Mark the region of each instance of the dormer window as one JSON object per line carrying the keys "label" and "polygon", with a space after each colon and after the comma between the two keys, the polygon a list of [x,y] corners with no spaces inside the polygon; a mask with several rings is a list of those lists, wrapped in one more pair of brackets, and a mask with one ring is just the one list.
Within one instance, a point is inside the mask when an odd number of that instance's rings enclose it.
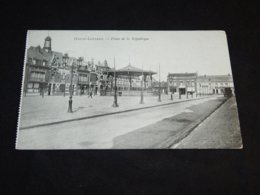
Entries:
{"label": "dormer window", "polygon": [[32,58],[28,58],[28,63],[30,64],[34,63],[32,61]]}

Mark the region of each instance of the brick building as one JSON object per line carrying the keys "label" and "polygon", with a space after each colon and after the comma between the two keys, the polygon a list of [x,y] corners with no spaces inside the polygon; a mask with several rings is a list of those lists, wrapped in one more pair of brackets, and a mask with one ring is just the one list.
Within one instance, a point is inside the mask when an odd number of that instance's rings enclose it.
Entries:
{"label": "brick building", "polygon": [[168,91],[173,93],[177,93],[184,94],[189,93],[191,94],[196,93],[196,87],[197,73],[169,73],[167,79],[168,87]]}

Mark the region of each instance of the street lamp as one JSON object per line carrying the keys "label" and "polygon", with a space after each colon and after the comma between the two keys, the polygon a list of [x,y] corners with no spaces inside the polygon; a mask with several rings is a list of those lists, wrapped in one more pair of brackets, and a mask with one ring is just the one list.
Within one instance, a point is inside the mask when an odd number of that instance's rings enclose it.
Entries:
{"label": "street lamp", "polygon": [[73,82],[73,76],[74,62],[73,62],[71,66],[70,79],[70,84],[69,88],[70,94],[69,99],[68,112],[70,113],[74,112],[72,110],[72,100],[73,92],[72,88]]}
{"label": "street lamp", "polygon": [[[62,56],[63,59],[63,63],[64,61],[65,66],[67,66],[69,58],[68,54],[66,52],[63,57]],[[64,96],[65,98],[66,86],[66,78],[64,81]]]}
{"label": "street lamp", "polygon": [[185,85],[186,91],[186,99],[188,99],[188,84],[186,80],[186,87]]}
{"label": "street lamp", "polygon": [[119,106],[117,102],[117,83],[115,82],[117,82],[116,78],[116,74],[115,61],[115,56],[114,59],[114,77],[115,81],[114,86],[114,101],[112,106],[114,107],[118,107]]}
{"label": "street lamp", "polygon": [[159,66],[159,91],[158,102],[161,102],[161,88],[160,75],[160,63]]}
{"label": "street lamp", "polygon": [[[77,60],[77,64],[79,70],[82,66],[83,57],[79,57]],[[81,97],[82,93],[82,88],[85,86],[80,85],[79,82],[79,76],[81,75],[78,75],[78,81],[79,93]],[[75,92],[78,93],[78,90]]]}
{"label": "street lamp", "polygon": [[141,104],[145,103],[143,101],[143,82],[144,78],[143,71],[143,65],[142,67],[142,73],[141,86],[141,97],[140,104]]}

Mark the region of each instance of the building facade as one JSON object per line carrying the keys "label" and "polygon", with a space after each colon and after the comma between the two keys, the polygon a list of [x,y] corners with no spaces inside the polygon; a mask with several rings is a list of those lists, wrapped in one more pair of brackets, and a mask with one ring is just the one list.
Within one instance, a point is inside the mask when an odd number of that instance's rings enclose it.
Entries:
{"label": "building facade", "polygon": [[229,87],[234,95],[234,88],[233,79],[231,75],[230,74],[224,75],[199,75],[196,73],[169,73],[167,78],[168,86],[168,90],[173,93],[186,94],[192,94],[196,93],[198,95],[222,94],[224,94],[224,90]]}
{"label": "building facade", "polygon": [[[108,78],[105,76],[103,76],[104,72],[110,69],[110,68],[105,60],[105,65],[99,64],[101,66],[105,66],[105,69],[101,69],[94,65],[94,60],[89,61],[85,61],[83,57],[76,58],[74,57],[69,57],[68,54],[63,54],[60,52],[53,51],[51,47],[51,39],[48,35],[44,41],[44,45],[42,49],[40,46],[27,48],[27,52],[25,70],[24,86],[23,90],[25,95],[64,95],[68,95],[70,92],[70,86],[72,83],[72,91],[73,95],[80,94],[78,95],[87,94],[92,90],[95,94],[99,93],[100,85]],[[100,83],[98,80],[100,77]]]}
{"label": "building facade", "polygon": [[[80,95],[89,94],[90,91],[95,95],[103,95],[112,94],[114,84],[114,74],[111,74],[112,69],[108,66],[108,62],[105,60],[102,62],[98,61],[95,65],[94,59],[87,61],[82,57],[77,58],[52,50],[52,40],[50,36],[46,36],[43,47],[38,46],[27,49],[25,78],[24,83],[24,94],[47,95],[61,95],[65,96],[70,94],[71,90],[74,95]],[[130,65],[126,67],[139,72],[139,74],[135,75],[129,73],[124,75],[121,74],[117,76],[117,89],[120,91],[140,91],[141,87],[145,92],[153,89],[153,79],[152,75],[156,73],[152,71],[144,71],[143,76],[140,72],[142,70]]]}
{"label": "building facade", "polygon": [[50,68],[49,64],[50,60],[50,53],[47,52],[39,46],[35,47],[31,47],[27,50],[27,54],[25,70],[25,78],[24,89],[25,95],[30,94],[35,94],[37,93],[44,94],[46,88],[48,84],[50,75]]}
{"label": "building facade", "polygon": [[197,73],[169,73],[167,79],[168,87],[168,91],[172,93],[178,93],[182,95],[183,94],[189,93],[191,94],[196,93],[196,91]]}
{"label": "building facade", "polygon": [[229,74],[225,75],[208,75],[198,76],[197,81],[197,93],[200,94],[224,94],[224,92],[225,88],[229,88],[231,89],[233,94],[234,94],[234,88],[233,79],[231,75]]}

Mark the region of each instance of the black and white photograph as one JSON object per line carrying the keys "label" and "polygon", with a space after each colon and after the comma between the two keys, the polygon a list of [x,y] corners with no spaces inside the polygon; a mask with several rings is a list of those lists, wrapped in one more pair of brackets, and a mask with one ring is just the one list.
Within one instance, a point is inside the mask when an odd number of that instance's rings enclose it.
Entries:
{"label": "black and white photograph", "polygon": [[226,31],[89,31],[55,30],[28,30],[26,42],[22,84],[16,143],[16,149],[23,150],[52,149],[239,149],[243,148],[236,100],[236,91],[234,86],[227,41]]}

